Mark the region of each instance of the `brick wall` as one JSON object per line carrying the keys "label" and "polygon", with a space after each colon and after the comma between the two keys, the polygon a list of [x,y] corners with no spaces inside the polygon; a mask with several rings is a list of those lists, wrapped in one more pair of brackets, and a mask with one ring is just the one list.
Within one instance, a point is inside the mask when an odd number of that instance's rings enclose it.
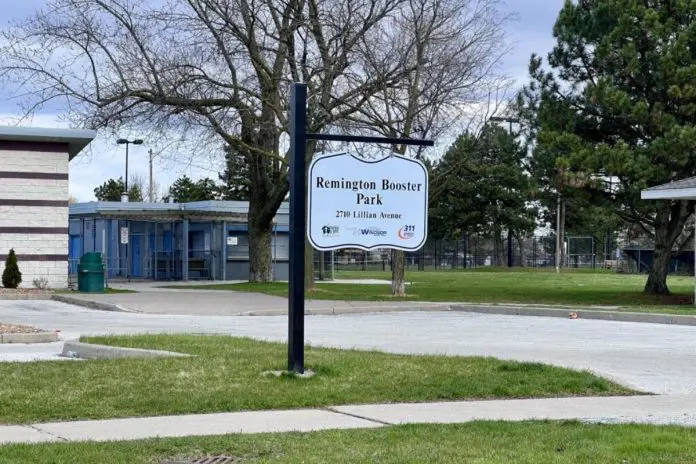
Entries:
{"label": "brick wall", "polygon": [[45,145],[47,149],[42,149],[42,145],[34,143],[13,143],[10,148],[0,143],[0,258],[4,260],[11,247],[18,256],[20,270],[23,278],[22,287],[32,287],[34,278],[45,278],[53,289],[67,287],[68,221],[68,158],[67,145],[63,151],[55,144]]}

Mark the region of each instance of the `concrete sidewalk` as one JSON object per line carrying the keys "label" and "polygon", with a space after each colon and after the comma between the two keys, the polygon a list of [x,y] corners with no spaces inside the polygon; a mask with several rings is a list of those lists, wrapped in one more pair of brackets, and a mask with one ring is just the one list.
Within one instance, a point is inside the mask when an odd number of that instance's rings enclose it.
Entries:
{"label": "concrete sidewalk", "polygon": [[153,417],[0,426],[0,444],[63,441],[73,442],[86,441],[113,441],[171,437],[300,431],[304,432],[335,429],[371,428],[410,423],[461,423],[478,420],[503,420],[512,421],[535,420],[575,420],[600,423],[636,423],[696,426],[696,395],[671,395],[667,396],[596,397],[480,401],[340,406],[321,409],[282,410]]}

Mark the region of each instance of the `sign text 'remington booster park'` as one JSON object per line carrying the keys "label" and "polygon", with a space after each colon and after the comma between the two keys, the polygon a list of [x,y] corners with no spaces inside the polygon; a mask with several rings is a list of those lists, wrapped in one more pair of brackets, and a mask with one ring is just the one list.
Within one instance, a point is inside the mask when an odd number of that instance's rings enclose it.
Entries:
{"label": "sign text 'remington booster park'", "polygon": [[308,238],[317,250],[333,250],[343,248],[356,248],[368,250],[378,248],[390,248],[408,251],[414,251],[422,247],[427,237],[427,213],[428,181],[426,168],[417,160],[395,155],[376,160],[368,160],[346,153],[317,156],[312,162],[309,171]]}

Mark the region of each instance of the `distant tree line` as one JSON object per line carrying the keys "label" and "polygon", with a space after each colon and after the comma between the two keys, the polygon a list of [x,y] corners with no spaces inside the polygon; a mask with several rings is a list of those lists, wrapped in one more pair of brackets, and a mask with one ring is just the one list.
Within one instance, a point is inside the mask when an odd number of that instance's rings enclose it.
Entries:
{"label": "distant tree line", "polygon": [[[225,151],[226,167],[219,175],[219,181],[217,182],[207,177],[194,181],[186,175],[181,176],[167,189],[165,194],[159,198],[155,198],[156,201],[177,203],[214,200],[248,201],[249,195],[248,179],[246,161],[228,146]],[[93,190],[97,201],[121,201],[121,196],[125,189],[124,179],[121,177],[117,179],[109,179]],[[148,191],[141,176],[134,176],[129,179],[128,196],[129,202],[141,202],[146,200],[143,196],[143,192]]]}

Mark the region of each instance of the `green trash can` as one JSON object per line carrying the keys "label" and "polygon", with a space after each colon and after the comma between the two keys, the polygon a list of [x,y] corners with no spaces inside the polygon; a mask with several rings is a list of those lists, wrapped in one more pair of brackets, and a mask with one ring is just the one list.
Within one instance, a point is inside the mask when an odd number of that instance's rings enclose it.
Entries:
{"label": "green trash can", "polygon": [[80,260],[77,271],[78,283],[78,289],[80,292],[93,293],[103,292],[105,288],[104,281],[104,273],[101,253],[95,252],[91,252],[83,255]]}

